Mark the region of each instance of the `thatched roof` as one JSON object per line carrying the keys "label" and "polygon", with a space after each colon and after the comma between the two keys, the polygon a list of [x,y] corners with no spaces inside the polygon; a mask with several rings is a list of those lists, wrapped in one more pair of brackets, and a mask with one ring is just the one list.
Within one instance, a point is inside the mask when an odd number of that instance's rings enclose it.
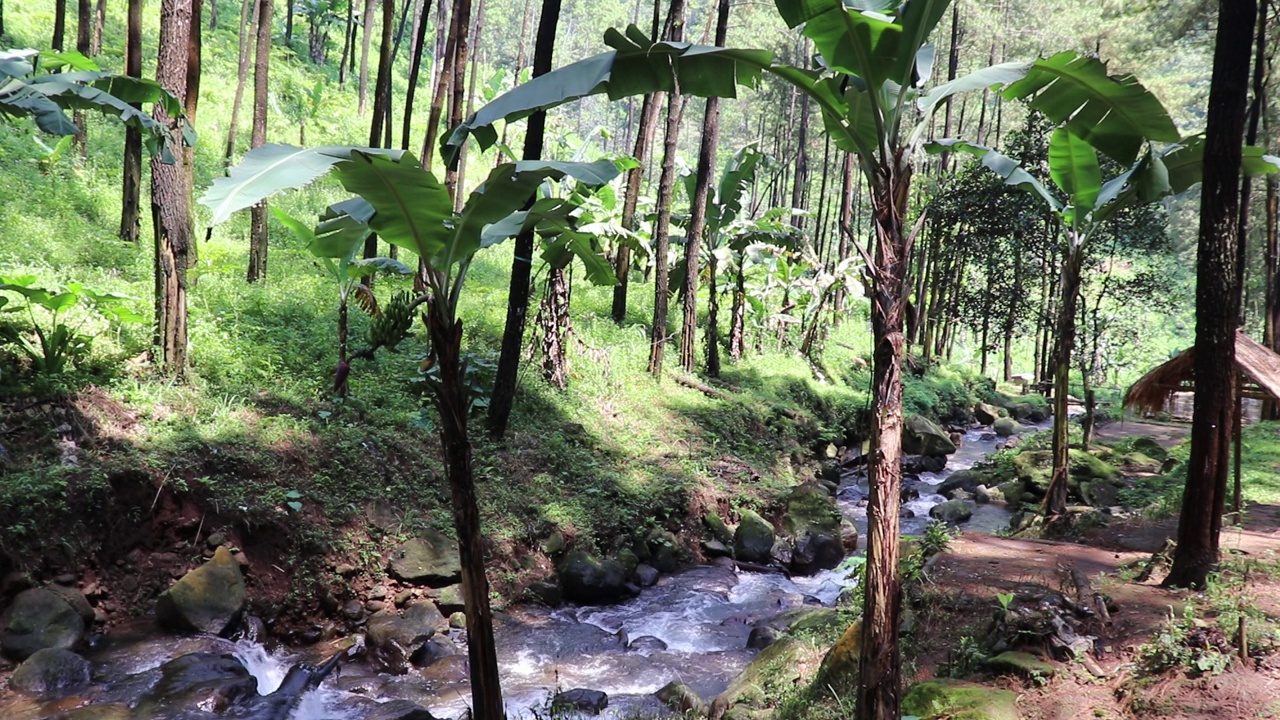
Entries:
{"label": "thatched roof", "polygon": [[[1163,410],[1168,399],[1175,392],[1194,392],[1194,348],[1190,348],[1144,375],[1126,393],[1123,403],[1125,407],[1142,412],[1154,413]],[[1248,337],[1243,332],[1237,331],[1235,344],[1236,366],[1242,382],[1242,397],[1280,400],[1280,355]]]}

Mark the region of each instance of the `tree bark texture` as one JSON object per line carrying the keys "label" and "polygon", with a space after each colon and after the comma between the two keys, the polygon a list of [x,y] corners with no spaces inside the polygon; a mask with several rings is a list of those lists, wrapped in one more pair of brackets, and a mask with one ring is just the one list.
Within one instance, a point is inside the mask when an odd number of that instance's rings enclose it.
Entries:
{"label": "tree bark texture", "polygon": [[371,44],[375,4],[377,0],[365,0],[362,28],[362,41],[358,82],[358,114],[363,115],[366,109],[368,90],[368,61]]}
{"label": "tree bark texture", "polygon": [[[254,110],[251,147],[258,147],[265,143],[269,80],[269,70],[273,0],[258,0],[258,20],[254,78]],[[248,282],[255,282],[266,277],[268,248],[267,204],[264,200],[251,208],[250,253],[246,277]]]}
{"label": "tree bark texture", "polygon": [[[636,213],[644,175],[644,167],[656,128],[662,93],[646,95],[642,103],[639,126],[632,156],[637,160],[637,166],[629,170],[627,174],[621,222],[624,228],[634,231],[637,225]],[[617,282],[614,288],[611,312],[613,321],[620,324],[625,321],[631,262],[631,248],[623,243],[619,248],[615,259]]]}
{"label": "tree bark texture", "polygon": [[[670,297],[669,286],[669,267],[667,255],[669,250],[671,210],[674,192],[676,170],[675,165],[679,135],[679,128],[683,111],[683,98],[677,93],[669,93],[664,146],[664,156],[659,180],[657,217],[654,229],[654,310],[650,333],[651,346],[648,367],[648,372],[656,376],[661,376],[667,339],[668,310]],[[675,0],[677,4],[683,0]]]}
{"label": "tree bark texture", "polygon": [[[685,253],[686,269],[683,290],[683,317],[680,348],[680,366],[691,374],[696,369],[697,299],[700,271],[700,261],[705,232],[707,204],[715,168],[719,130],[719,98],[712,97],[706,100],[698,162]],[[729,9],[728,0],[718,0],[715,39],[715,45],[723,46],[726,38]],[[714,279],[710,291],[715,294]]]}
{"label": "tree bark texture", "polygon": [[876,169],[878,176],[872,192],[872,207],[876,244],[870,291],[874,340],[873,363],[873,400],[869,472],[868,539],[862,641],[856,715],[859,720],[900,720],[901,662],[898,637],[901,614],[901,575],[899,559],[901,468],[903,415],[901,365],[904,342],[903,329],[906,305],[905,282],[910,262],[908,239],[903,231],[911,178],[910,164],[898,148],[891,158]]}
{"label": "tree bark texture", "polygon": [[[126,126],[122,179],[122,207],[120,229],[120,239],[129,242],[138,242],[140,235],[140,213],[142,158],[142,140],[140,128]],[[142,74],[141,25],[141,0],[127,0],[125,74],[131,77],[140,78]]]}
{"label": "tree bark texture", "polygon": [[[386,109],[390,99],[393,27],[395,19],[394,0],[382,0],[382,18],[377,73],[374,85],[374,96],[369,138],[369,147],[383,147],[384,122],[388,119]],[[377,254],[369,255],[367,245],[365,257],[372,257]],[[372,238],[375,245],[377,240]]]}
{"label": "tree bark texture", "polygon": [[[151,207],[155,242],[155,336],[154,360],[167,375],[180,376],[185,371],[187,356],[187,254],[193,238],[189,190],[185,178],[179,121],[169,116],[158,102],[153,112],[155,120],[169,129],[168,143],[174,162],[165,164],[157,154],[151,161],[152,191]],[[192,18],[192,0],[162,0],[157,72],[157,82],[185,104],[186,94],[188,47]]]}
{"label": "tree bark texture", "polygon": [[1250,45],[1239,40],[1251,36],[1258,9],[1254,0],[1223,0],[1219,5],[1219,17],[1208,109],[1202,186],[1197,266],[1195,378],[1196,401],[1193,413],[1192,444],[1172,569],[1163,583],[1178,587],[1202,587],[1219,560],[1219,538],[1227,488],[1231,424],[1235,393],[1235,333],[1239,322],[1240,290],[1238,271],[1238,227],[1240,173],[1249,73]]}
{"label": "tree bark texture", "polygon": [[401,148],[406,151],[410,149],[410,139],[412,124],[412,116],[418,81],[420,73],[427,28],[429,24],[425,15],[429,9],[430,0],[421,0],[418,6],[418,15],[415,19],[414,30],[414,36],[409,76],[403,112]]}
{"label": "tree bark texture", "polygon": [[[514,402],[517,385],[521,348],[524,335],[529,302],[532,263],[535,241],[534,232],[526,231],[516,237],[508,297],[506,317],[495,381],[487,418],[490,433],[497,439],[504,435]],[[542,4],[533,59],[532,77],[538,77],[550,71],[553,59],[556,34],[561,8],[561,0],[542,0]],[[544,144],[546,113],[542,111],[531,114],[526,128],[523,160],[537,160],[541,158]]]}
{"label": "tree bark texture", "polygon": [[568,368],[567,345],[570,329],[570,284],[565,268],[550,268],[548,275],[544,297],[539,309],[538,317],[541,333],[542,373],[545,380],[558,389],[563,390],[568,386]]}
{"label": "tree bark texture", "polygon": [[51,43],[51,48],[57,52],[62,52],[64,47],[66,24],[66,0],[55,0],[55,11],[53,33]]}

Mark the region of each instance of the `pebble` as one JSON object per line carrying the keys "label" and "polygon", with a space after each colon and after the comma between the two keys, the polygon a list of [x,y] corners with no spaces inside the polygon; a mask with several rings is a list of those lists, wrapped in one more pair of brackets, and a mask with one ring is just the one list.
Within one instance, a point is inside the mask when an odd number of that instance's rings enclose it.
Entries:
{"label": "pebble", "polygon": [[225,536],[221,533],[214,533],[207,538],[206,542],[211,548],[215,548],[225,544],[226,540]]}

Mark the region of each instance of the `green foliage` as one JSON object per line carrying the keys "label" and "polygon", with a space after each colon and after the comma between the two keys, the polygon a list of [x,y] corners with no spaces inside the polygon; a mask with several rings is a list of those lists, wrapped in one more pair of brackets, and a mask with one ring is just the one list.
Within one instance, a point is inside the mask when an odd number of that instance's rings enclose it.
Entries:
{"label": "green foliage", "polygon": [[[37,381],[47,383],[87,357],[93,336],[81,332],[84,323],[95,318],[114,324],[142,321],[128,305],[135,299],[118,293],[96,291],[73,282],[63,287],[40,287],[35,276],[24,275],[13,277],[0,277],[0,294],[0,308],[0,312],[25,314],[27,323],[15,323],[0,318],[0,347],[12,346],[24,355]],[[74,325],[67,321],[76,305],[86,310]],[[15,294],[20,299],[18,303],[11,302]]]}
{"label": "green foliage", "polygon": [[1188,601],[1180,619],[1172,611],[1158,634],[1149,642],[1138,649],[1139,662],[1144,671],[1153,675],[1175,669],[1180,669],[1193,676],[1204,675],[1215,676],[1225,671],[1235,661],[1220,631],[1195,618],[1195,605]]}

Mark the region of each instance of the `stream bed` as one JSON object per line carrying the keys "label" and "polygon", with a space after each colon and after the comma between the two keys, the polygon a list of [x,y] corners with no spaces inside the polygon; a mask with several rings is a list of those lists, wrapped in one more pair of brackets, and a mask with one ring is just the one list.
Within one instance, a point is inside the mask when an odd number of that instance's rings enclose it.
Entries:
{"label": "stream bed", "polygon": [[[567,606],[555,609],[521,605],[494,616],[505,702],[511,718],[533,718],[555,691],[582,688],[607,692],[610,704],[601,717],[616,718],[638,711],[657,716],[666,710],[652,694],[672,680],[682,680],[706,699],[717,695],[746,666],[757,651],[746,648],[753,624],[800,606],[832,606],[851,582],[843,572],[831,570],[792,579],[783,574],[740,571],[723,558],[719,564],[695,567],[666,576],[632,600],[608,606]],[[146,619],[116,629],[86,656],[93,662],[94,685],[87,697],[92,703],[117,703],[133,707],[149,689],[160,664],[190,652],[232,653],[256,679],[258,692],[265,695],[278,687],[291,665],[300,662],[316,663],[333,650],[327,643],[296,651],[246,638],[235,642],[211,637],[161,636]],[[376,703],[399,698],[427,708],[437,718],[463,717],[470,701],[466,677],[465,632],[449,631],[463,652],[402,676],[376,673],[360,661],[343,665],[317,689],[308,693],[291,716],[295,720],[352,720],[369,717]],[[967,432],[943,471],[909,476],[903,482],[911,497],[903,503],[902,534],[920,534],[929,521],[929,509],[947,499],[935,490],[953,471],[969,468],[1005,443],[983,428]],[[866,538],[866,478],[849,474],[842,479],[836,504]],[[1010,514],[1003,504],[977,505],[965,528],[988,532],[1008,525]]]}

